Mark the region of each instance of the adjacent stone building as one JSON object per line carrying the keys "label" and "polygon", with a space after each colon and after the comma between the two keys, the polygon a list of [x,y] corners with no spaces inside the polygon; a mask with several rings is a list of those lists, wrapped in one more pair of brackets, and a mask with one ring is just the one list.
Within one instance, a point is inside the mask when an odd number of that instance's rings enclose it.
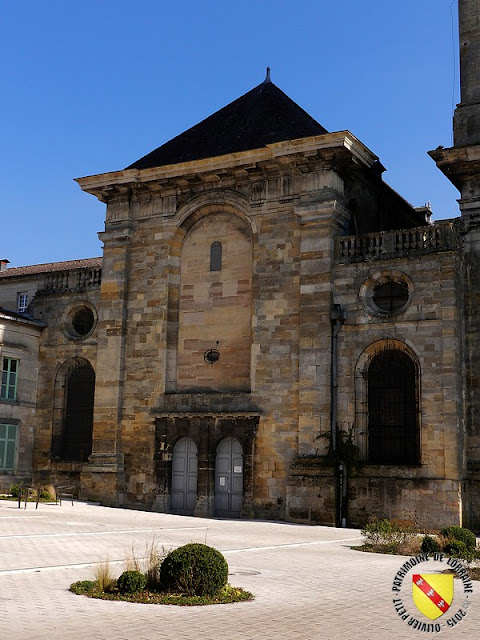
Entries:
{"label": "adjacent stone building", "polygon": [[[0,465],[0,483],[7,486],[15,480],[28,484],[32,482],[32,454],[35,436],[34,462],[36,467],[43,454],[49,456],[49,482],[61,482],[65,470],[69,480],[78,478],[81,461],[85,462],[91,452],[92,412],[96,343],[90,337],[95,322],[102,258],[89,259],[5,269],[0,272],[0,361],[2,368],[2,385],[0,395],[0,438],[0,464],[2,460],[2,433],[5,433],[4,463]],[[81,374],[82,370],[90,377],[90,390]],[[19,310],[20,302],[24,302],[23,296],[27,296],[28,306]],[[77,347],[81,340],[81,356]]]}
{"label": "adjacent stone building", "polygon": [[31,312],[48,325],[41,337],[34,472],[37,481],[73,480],[80,496],[113,505],[203,516],[278,518],[326,524],[363,524],[371,517],[387,517],[429,528],[464,523],[478,528],[477,490],[480,468],[478,448],[479,366],[479,226],[477,94],[480,2],[460,1],[462,99],[455,118],[455,147],[430,153],[462,193],[460,219],[431,223],[429,208],[413,208],[383,181],[381,161],[349,131],[329,133],[272,83],[269,73],[261,85],[123,170],[79,179],[80,188],[106,203],[103,260],[81,267],[56,265],[58,285],[38,287]]}
{"label": "adjacent stone building", "polygon": [[0,491],[8,490],[11,484],[30,481],[32,476],[32,455],[36,422],[36,396],[39,367],[38,353],[40,337],[45,323],[5,309],[0,306],[0,361],[1,369],[0,392]]}

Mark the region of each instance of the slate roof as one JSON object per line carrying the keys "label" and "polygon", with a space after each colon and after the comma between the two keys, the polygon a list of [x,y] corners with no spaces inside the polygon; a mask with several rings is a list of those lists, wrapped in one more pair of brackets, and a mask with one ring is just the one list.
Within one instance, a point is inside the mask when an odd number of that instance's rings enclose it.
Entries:
{"label": "slate roof", "polygon": [[144,169],[213,157],[260,148],[273,143],[329,133],[329,132],[292,100],[271,81],[267,69],[267,77],[264,82],[204,120],[156,149],[127,167],[126,169]]}
{"label": "slate roof", "polygon": [[57,271],[66,271],[78,269],[92,269],[101,268],[102,264],[102,260],[101,256],[96,258],[81,259],[68,261],[49,263],[19,267],[12,267],[0,272],[0,278],[5,278],[19,276],[28,276]]}
{"label": "slate roof", "polygon": [[28,314],[24,313],[20,313],[0,306],[0,319],[8,320],[23,323],[37,326],[42,328],[48,325],[44,322],[34,318]]}

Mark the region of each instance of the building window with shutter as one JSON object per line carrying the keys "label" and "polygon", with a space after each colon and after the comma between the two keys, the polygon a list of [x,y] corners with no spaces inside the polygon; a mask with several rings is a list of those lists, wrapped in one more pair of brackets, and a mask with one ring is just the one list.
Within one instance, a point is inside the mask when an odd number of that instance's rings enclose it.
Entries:
{"label": "building window with shutter", "polygon": [[2,374],[0,390],[0,399],[15,401],[17,397],[17,388],[18,376],[19,360],[8,357],[3,357]]}
{"label": "building window with shutter", "polygon": [[17,442],[17,426],[10,424],[0,424],[0,471],[14,471]]}

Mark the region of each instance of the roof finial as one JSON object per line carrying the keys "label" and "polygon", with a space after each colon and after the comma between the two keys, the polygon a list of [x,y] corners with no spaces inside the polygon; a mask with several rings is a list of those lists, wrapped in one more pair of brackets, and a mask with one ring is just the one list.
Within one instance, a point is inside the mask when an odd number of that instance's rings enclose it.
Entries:
{"label": "roof finial", "polygon": [[266,77],[264,81],[264,83],[271,83],[270,71],[270,67],[267,66],[266,71]]}

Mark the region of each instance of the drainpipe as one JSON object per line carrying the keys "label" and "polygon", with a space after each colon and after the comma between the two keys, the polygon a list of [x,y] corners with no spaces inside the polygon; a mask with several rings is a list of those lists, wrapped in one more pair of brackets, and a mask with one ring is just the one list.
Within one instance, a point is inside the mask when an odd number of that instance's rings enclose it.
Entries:
{"label": "drainpipe", "polygon": [[332,304],[330,318],[332,327],[331,342],[331,416],[330,425],[331,447],[334,459],[334,464],[338,465],[336,469],[338,481],[337,492],[338,499],[337,504],[337,515],[336,519],[341,527],[346,527],[347,477],[347,469],[346,464],[337,456],[337,400],[338,378],[337,349],[337,343],[338,335],[344,323],[347,316],[346,311],[343,310],[339,304]]}

